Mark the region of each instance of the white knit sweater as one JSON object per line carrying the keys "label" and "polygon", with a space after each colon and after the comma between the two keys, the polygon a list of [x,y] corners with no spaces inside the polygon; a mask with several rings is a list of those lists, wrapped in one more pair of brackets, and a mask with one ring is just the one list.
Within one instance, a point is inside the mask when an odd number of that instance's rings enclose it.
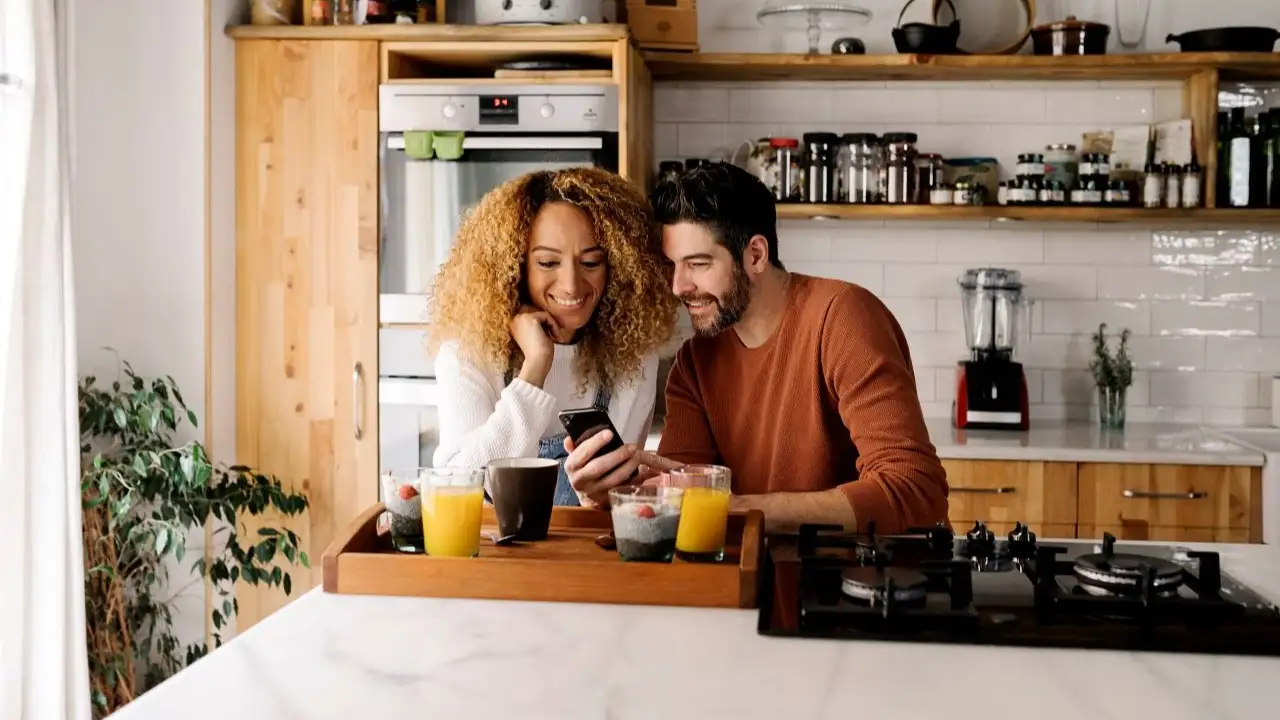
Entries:
{"label": "white knit sweater", "polygon": [[[580,394],[572,372],[577,346],[555,345],[554,361],[541,389],[516,377],[504,388],[503,373],[480,365],[459,354],[456,343],[445,343],[434,362],[440,394],[439,411],[439,444],[433,458],[433,466],[479,467],[499,458],[537,456],[540,440],[565,432],[557,416],[561,410],[590,407],[595,399],[596,388],[593,384]],[[626,442],[643,446],[649,432],[655,400],[658,356],[654,354],[644,359],[641,377],[613,389],[608,411],[611,420]]]}

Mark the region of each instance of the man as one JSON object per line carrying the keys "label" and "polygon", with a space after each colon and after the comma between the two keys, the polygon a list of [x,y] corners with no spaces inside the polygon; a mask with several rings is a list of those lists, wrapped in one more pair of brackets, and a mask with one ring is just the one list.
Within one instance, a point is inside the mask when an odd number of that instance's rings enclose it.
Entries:
{"label": "man", "polygon": [[564,465],[573,487],[590,500],[603,501],[608,489],[629,481],[642,462],[660,471],[684,463],[719,463],[733,470],[733,508],[760,508],[772,529],[790,529],[802,523],[829,523],[863,531],[875,520],[877,532],[893,532],[947,521],[948,493],[945,472],[928,437],[918,399],[906,340],[896,320],[878,299],[864,288],[850,283],[789,273],[779,261],[775,206],[771,192],[751,174],[730,164],[705,165],[656,188],[653,201],[658,221],[663,224],[663,252],[673,264],[673,290],[687,306],[696,335],[679,349],[666,388],[666,418],[657,458],[628,447],[594,458],[607,439],[596,435],[571,452]]}

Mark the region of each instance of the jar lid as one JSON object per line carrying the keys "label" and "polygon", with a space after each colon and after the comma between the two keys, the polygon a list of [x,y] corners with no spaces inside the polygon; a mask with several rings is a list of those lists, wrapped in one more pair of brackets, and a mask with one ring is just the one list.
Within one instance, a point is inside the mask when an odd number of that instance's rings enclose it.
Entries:
{"label": "jar lid", "polygon": [[971,189],[976,184],[968,181],[958,181],[955,183],[955,187],[957,190],[962,189]]}
{"label": "jar lid", "polygon": [[841,140],[843,144],[877,145],[880,141],[879,136],[874,133],[858,132],[860,133],[847,133],[842,136]]}
{"label": "jar lid", "polygon": [[1110,28],[1107,24],[1085,21],[1080,21],[1073,15],[1068,15],[1065,20],[1053,22],[1036,26],[1031,29],[1031,33],[1038,33],[1062,31],[1067,30],[1082,30],[1086,31],[1091,30],[1099,32],[1105,31],[1109,32]]}
{"label": "jar lid", "polygon": [[799,140],[792,138],[775,137],[769,139],[770,146],[773,148],[795,148],[799,146]]}
{"label": "jar lid", "polygon": [[902,143],[914,144],[918,141],[918,137],[916,133],[904,132],[885,133],[882,137],[883,142],[887,144]]}
{"label": "jar lid", "polygon": [[1075,152],[1076,148],[1073,144],[1067,144],[1051,144],[1046,146],[1046,150],[1051,152],[1060,151]]}
{"label": "jar lid", "polygon": [[1154,174],[1163,172],[1163,165],[1152,162],[1146,164],[1145,168],[1145,172],[1149,174]]}
{"label": "jar lid", "polygon": [[1199,173],[1201,169],[1197,162],[1193,161],[1184,166],[1184,171],[1188,173]]}
{"label": "jar lid", "polygon": [[839,137],[834,133],[826,132],[803,133],[803,141],[806,145],[823,144],[833,145],[839,143]]}
{"label": "jar lid", "polygon": [[931,153],[922,153],[917,155],[917,160],[926,161],[940,161],[944,158],[941,154]]}

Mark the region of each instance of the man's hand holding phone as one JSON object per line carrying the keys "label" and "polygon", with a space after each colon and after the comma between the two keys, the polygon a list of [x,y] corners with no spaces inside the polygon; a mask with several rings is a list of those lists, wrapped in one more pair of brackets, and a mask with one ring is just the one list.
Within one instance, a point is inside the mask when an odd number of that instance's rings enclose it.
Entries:
{"label": "man's hand holding phone", "polygon": [[584,440],[580,446],[575,446],[571,438],[565,438],[565,448],[569,453],[564,464],[567,477],[585,506],[604,507],[608,502],[608,490],[627,484],[638,484],[658,474],[682,465],[642,450],[633,445],[626,445],[597,457],[596,454],[608,444],[613,436],[611,430],[605,430]]}

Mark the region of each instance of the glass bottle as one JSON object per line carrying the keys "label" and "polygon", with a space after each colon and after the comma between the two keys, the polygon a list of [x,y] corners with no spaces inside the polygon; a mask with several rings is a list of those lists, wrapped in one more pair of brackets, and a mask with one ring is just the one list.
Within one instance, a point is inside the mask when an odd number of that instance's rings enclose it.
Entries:
{"label": "glass bottle", "polygon": [[310,17],[312,25],[326,25],[332,23],[331,8],[331,0],[310,0],[309,5]]}
{"label": "glass bottle", "polygon": [[906,204],[911,202],[914,196],[916,144],[918,137],[915,133],[887,133],[882,137],[886,155],[886,168],[885,177],[886,201],[890,204]]}
{"label": "glass bottle", "polygon": [[334,25],[352,25],[355,21],[355,16],[354,9],[356,0],[333,0],[335,4],[332,16],[332,21]]}
{"label": "glass bottle", "polygon": [[1128,184],[1124,180],[1118,179],[1113,179],[1107,185],[1104,201],[1106,205],[1113,206],[1126,206],[1130,204],[1130,193]]}
{"label": "glass bottle", "polygon": [[1181,207],[1186,208],[1197,208],[1201,206],[1202,200],[1201,184],[1202,180],[1202,171],[1199,165],[1194,160],[1183,167],[1181,191]]}
{"label": "glass bottle", "polygon": [[1170,163],[1165,166],[1165,177],[1164,206],[1171,209],[1178,208],[1181,203],[1181,195],[1182,175],[1181,170],[1178,165]]}
{"label": "glass bottle", "polygon": [[435,0],[417,0],[417,9],[416,24],[428,24],[436,22],[435,11]]}
{"label": "glass bottle", "polygon": [[1271,132],[1269,111],[1264,111],[1254,118],[1250,126],[1251,144],[1250,177],[1250,207],[1262,208],[1267,206],[1268,196],[1267,182],[1268,176],[1267,150]]}
{"label": "glass bottle", "polygon": [[1226,154],[1227,191],[1225,207],[1243,208],[1249,206],[1251,197],[1250,189],[1252,154],[1252,139],[1245,129],[1245,108],[1232,108],[1227,131]]}
{"label": "glass bottle", "polygon": [[366,0],[366,5],[365,24],[388,24],[394,21],[389,5],[389,0]]}
{"label": "glass bottle", "polygon": [[832,203],[836,201],[836,171],[839,153],[839,138],[835,133],[821,132],[803,134],[803,140],[805,147],[805,201],[812,203]]}
{"label": "glass bottle", "polygon": [[1215,184],[1218,207],[1229,207],[1228,159],[1229,137],[1230,127],[1229,114],[1225,111],[1219,111],[1217,122],[1217,164],[1215,176],[1212,180]]}
{"label": "glass bottle", "polygon": [[1145,167],[1143,182],[1142,200],[1144,208],[1158,208],[1162,206],[1165,186],[1163,167],[1154,163],[1148,163]]}
{"label": "glass bottle", "polygon": [[1274,110],[1271,114],[1271,133],[1270,152],[1268,156],[1268,206],[1274,208],[1280,208],[1280,112]]}
{"label": "glass bottle", "polygon": [[867,204],[884,202],[880,191],[884,171],[883,148],[877,135],[870,133],[849,133],[840,138],[842,144],[838,161],[840,178],[840,200],[849,203]]}

